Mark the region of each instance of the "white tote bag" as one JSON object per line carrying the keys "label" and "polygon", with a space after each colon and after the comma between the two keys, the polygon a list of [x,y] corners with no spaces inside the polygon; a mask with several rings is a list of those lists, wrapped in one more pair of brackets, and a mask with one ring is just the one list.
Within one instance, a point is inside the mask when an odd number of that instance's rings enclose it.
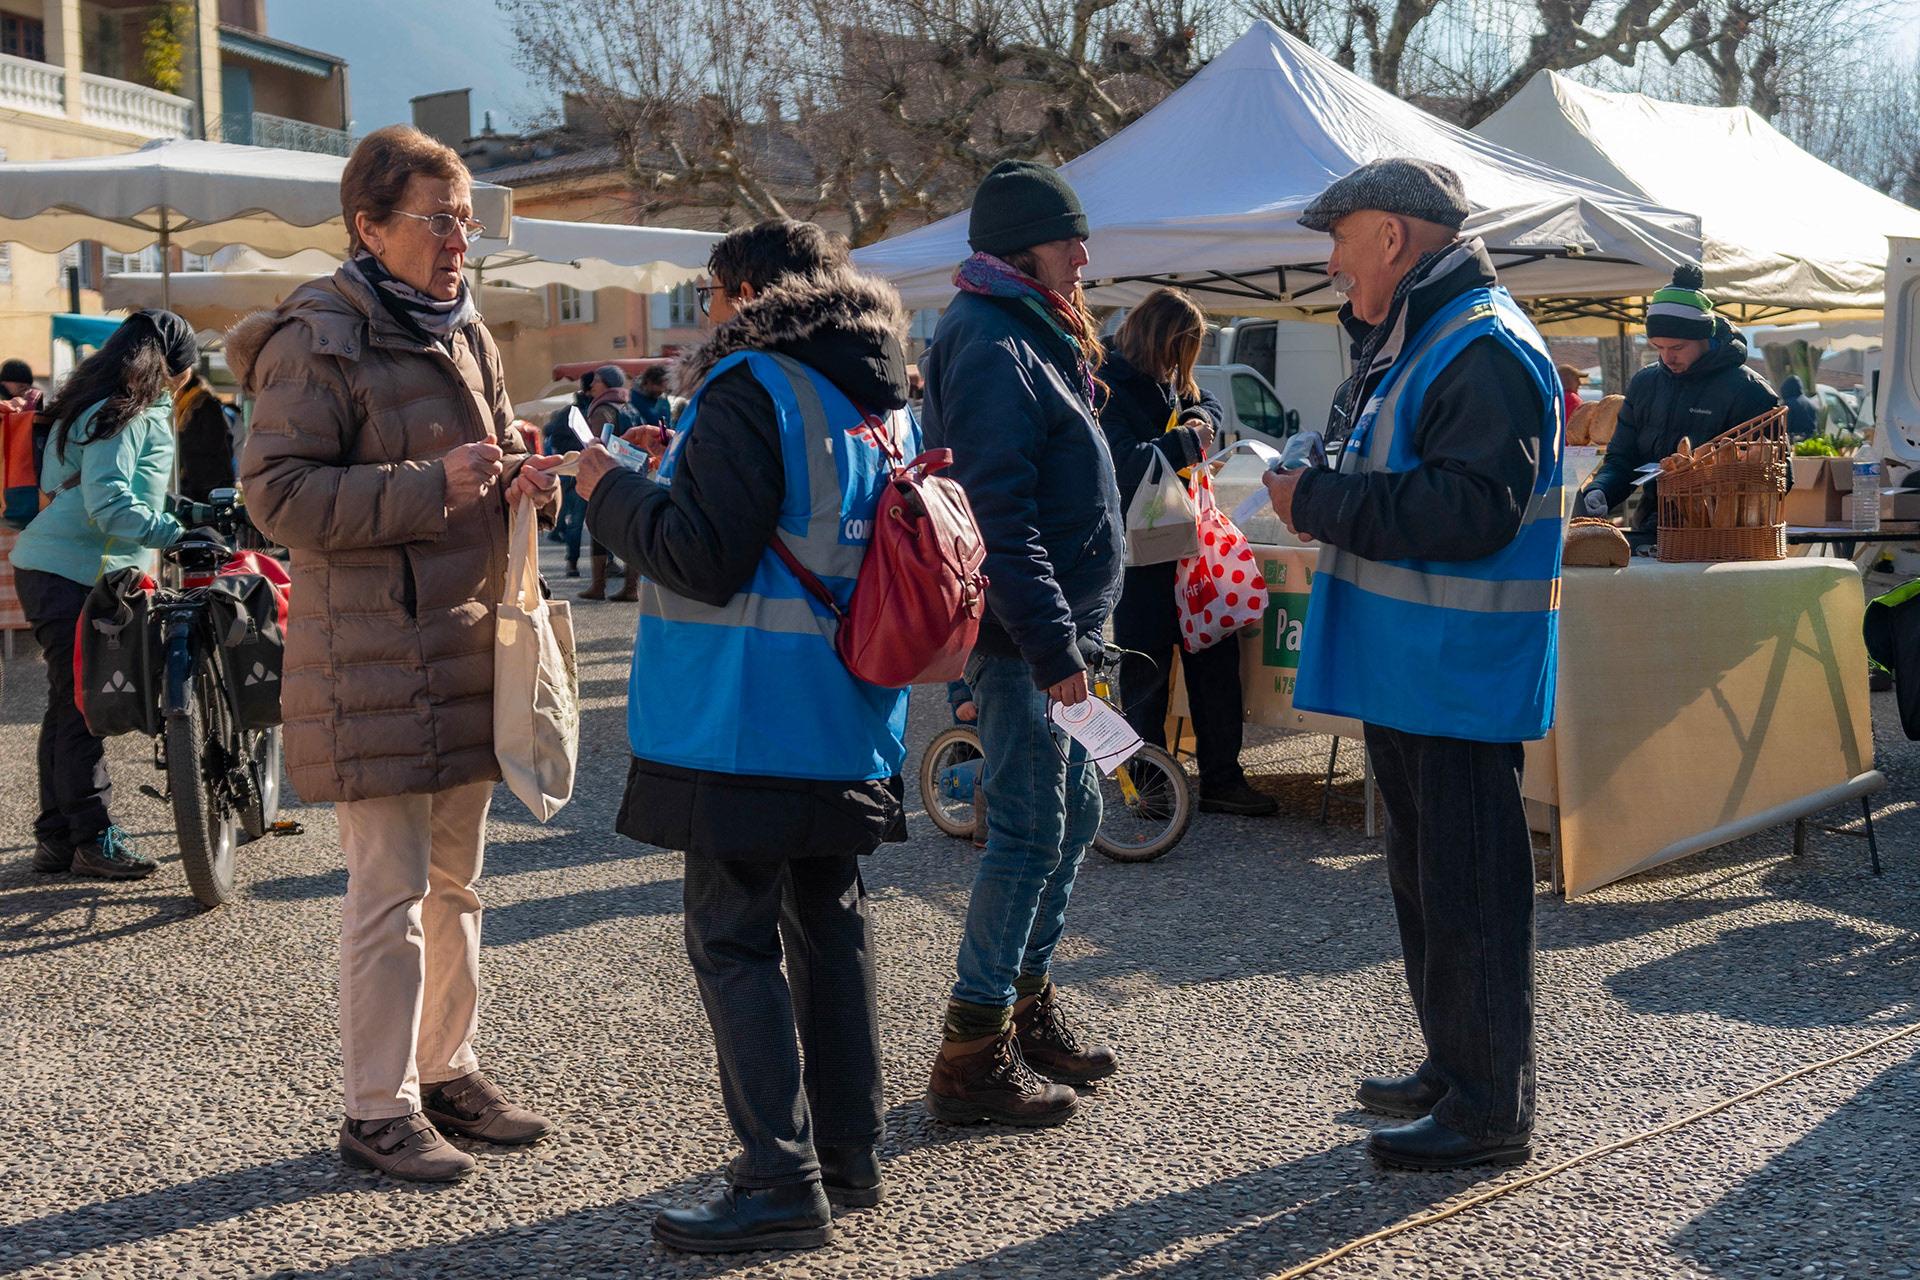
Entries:
{"label": "white tote bag", "polygon": [[1176,561],[1199,553],[1198,510],[1176,471],[1156,448],[1126,511],[1127,565],[1136,566]]}
{"label": "white tote bag", "polygon": [[574,785],[579,733],[578,679],[569,603],[544,598],[538,570],[538,532],[532,498],[522,498],[513,514],[506,587],[497,611],[494,686],[494,747],[505,782],[539,821],[547,821],[569,800]]}

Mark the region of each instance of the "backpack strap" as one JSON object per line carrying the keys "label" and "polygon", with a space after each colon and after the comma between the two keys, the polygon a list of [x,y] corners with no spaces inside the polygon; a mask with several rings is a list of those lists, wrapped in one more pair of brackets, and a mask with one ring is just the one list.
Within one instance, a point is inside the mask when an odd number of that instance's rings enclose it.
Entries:
{"label": "backpack strap", "polygon": [[771,548],[784,565],[791,571],[809,593],[829,610],[837,620],[844,621],[846,616],[844,610],[817,576],[803,565],[776,532],[771,541]]}

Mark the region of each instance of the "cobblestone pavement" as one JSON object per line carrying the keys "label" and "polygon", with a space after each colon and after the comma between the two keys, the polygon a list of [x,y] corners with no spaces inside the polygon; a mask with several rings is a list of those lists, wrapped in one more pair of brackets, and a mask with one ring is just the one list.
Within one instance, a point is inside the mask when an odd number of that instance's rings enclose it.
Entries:
{"label": "cobblestone pavement", "polygon": [[[164,868],[134,887],[37,877],[25,865],[42,669],[31,654],[7,664],[0,748],[13,762],[0,825],[0,1276],[395,1276],[1181,1277],[1270,1275],[1353,1239],[1681,1116],[1920,1020],[1920,753],[1898,736],[1890,694],[1875,696],[1882,762],[1894,784],[1875,804],[1888,872],[1870,877],[1863,842],[1824,834],[1796,861],[1785,829],[1752,838],[1573,902],[1539,896],[1540,1123],[1533,1166],[1491,1174],[1415,1175],[1377,1171],[1362,1152],[1371,1120],[1348,1101],[1357,1074],[1412,1066],[1417,1054],[1379,852],[1348,807],[1315,821],[1325,739],[1267,737],[1252,751],[1262,785],[1284,798],[1280,819],[1201,817],[1173,855],[1142,867],[1089,859],[1057,970],[1076,1018],[1118,1048],[1124,1068],[1066,1129],[1037,1133],[933,1126],[920,1104],[970,879],[972,853],[916,818],[914,839],[870,860],[890,1112],[884,1205],[845,1219],[831,1248],[804,1256],[685,1259],[650,1243],[653,1211],[715,1189],[730,1151],[710,1045],[681,946],[680,859],[610,834],[624,763],[623,704],[632,608],[579,606],[586,711],[579,799],[544,828],[501,791],[488,854],[483,1063],[512,1090],[559,1119],[557,1140],[524,1153],[481,1152],[478,1176],[442,1190],[391,1185],[336,1161],[335,940],[343,879],[330,809],[297,809],[307,833],[245,848],[242,899],[204,914],[188,898],[141,743],[115,740],[116,811]],[[1319,1276],[1905,1277],[1920,1269],[1920,1035],[1805,1077],[1704,1120],[1336,1260]],[[945,720],[938,697],[915,704],[919,741]]]}

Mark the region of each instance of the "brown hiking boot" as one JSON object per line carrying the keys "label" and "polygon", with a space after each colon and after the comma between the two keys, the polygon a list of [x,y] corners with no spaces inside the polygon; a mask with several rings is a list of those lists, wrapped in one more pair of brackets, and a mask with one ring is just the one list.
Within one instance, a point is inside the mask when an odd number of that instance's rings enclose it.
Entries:
{"label": "brown hiking boot", "polygon": [[1077,1109],[1078,1097],[1071,1088],[1039,1078],[1023,1060],[1011,1028],[980,1049],[959,1057],[937,1055],[925,1100],[931,1116],[944,1123],[964,1125],[990,1121],[1026,1127],[1052,1127],[1068,1121]]}
{"label": "brown hiking boot", "polygon": [[623,584],[620,590],[609,599],[619,602],[636,602],[638,598],[638,571],[630,561],[625,566],[626,571],[623,577]]}
{"label": "brown hiking boot", "polygon": [[509,1102],[499,1088],[479,1070],[423,1090],[423,1112],[440,1131],[499,1145],[526,1145],[544,1140],[554,1131],[550,1121],[528,1109]]}
{"label": "brown hiking boot", "polygon": [[473,1158],[448,1142],[420,1112],[403,1117],[368,1121],[345,1120],[340,1130],[339,1143],[342,1158],[349,1164],[379,1171],[404,1180],[423,1182],[451,1182],[464,1177],[477,1167]]}
{"label": "brown hiking boot", "polygon": [[579,599],[600,601],[606,599],[608,572],[608,558],[604,555],[593,555],[591,559],[592,577],[588,588],[580,593]]}
{"label": "brown hiking boot", "polygon": [[1055,984],[1049,982],[1039,995],[1023,1009],[1015,1008],[1013,1026],[1023,1058],[1036,1071],[1054,1080],[1073,1085],[1086,1085],[1112,1075],[1117,1068],[1117,1057],[1109,1047],[1094,1045],[1082,1045],[1065,1020]]}

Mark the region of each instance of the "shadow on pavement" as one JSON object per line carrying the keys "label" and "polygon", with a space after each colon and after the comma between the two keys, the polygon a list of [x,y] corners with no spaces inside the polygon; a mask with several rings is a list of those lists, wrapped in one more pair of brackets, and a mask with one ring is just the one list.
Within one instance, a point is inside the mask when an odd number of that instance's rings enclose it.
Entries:
{"label": "shadow on pavement", "polygon": [[580,891],[553,897],[514,902],[487,908],[482,942],[487,947],[511,946],[615,920],[676,915],[682,910],[682,881],[676,879],[598,890]]}
{"label": "shadow on pavement", "polygon": [[9,1225],[0,1231],[0,1276],[48,1264],[48,1258],[35,1256],[38,1252],[74,1254],[148,1240],[321,1196],[363,1189],[366,1177],[345,1169],[332,1149],[317,1149],[306,1154],[137,1193]]}
{"label": "shadow on pavement", "polygon": [[1920,1187],[1894,1171],[1906,1168],[1920,1143],[1920,1053],[1912,1054],[1874,1079],[1813,1130],[1779,1154],[1679,1231],[1673,1239],[1675,1251],[1722,1275],[1836,1274],[1902,1277],[1920,1273]]}
{"label": "shadow on pavement", "polygon": [[1916,1009],[1914,970],[1920,968],[1920,954],[1912,937],[1888,942],[1831,920],[1781,921],[1726,930],[1704,942],[1608,977],[1607,988],[1635,1012],[1658,1015],[1708,1011],[1734,1021],[1772,1027],[1824,1027],[1856,1024],[1892,1011]]}
{"label": "shadow on pavement", "polygon": [[187,920],[201,913],[201,909],[189,896],[142,892],[137,886],[112,882],[38,877],[30,883],[0,886],[0,959],[47,953],[81,945],[97,944]]}

